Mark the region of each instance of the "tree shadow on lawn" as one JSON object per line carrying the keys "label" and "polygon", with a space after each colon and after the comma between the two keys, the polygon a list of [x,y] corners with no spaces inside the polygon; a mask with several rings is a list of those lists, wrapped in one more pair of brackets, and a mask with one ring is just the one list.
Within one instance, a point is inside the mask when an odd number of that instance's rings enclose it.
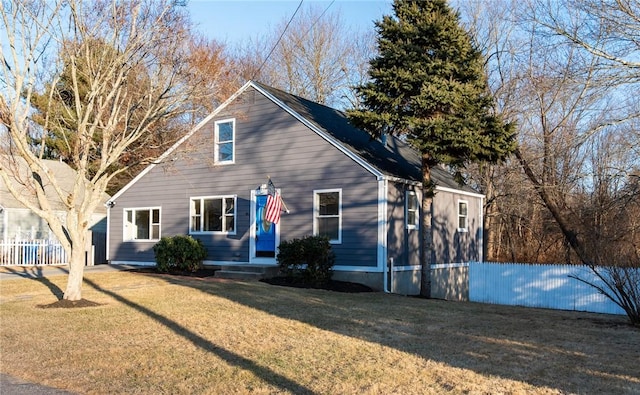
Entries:
{"label": "tree shadow on lawn", "polygon": [[[41,283],[47,287],[56,298],[60,301],[62,300],[64,293],[62,289],[48,279],[44,274],[42,266],[26,267],[22,267],[23,270],[21,271],[9,266],[4,268],[9,272],[17,275],[24,278],[33,280]],[[61,269],[62,272],[69,272],[65,270],[65,269]]]}
{"label": "tree shadow on lawn", "polygon": [[251,372],[266,382],[279,388],[290,391],[295,394],[314,394],[310,389],[283,376],[253,361],[215,344],[210,341],[176,322],[141,305],[129,300],[113,291],[103,288],[95,282],[85,278],[83,282],[96,290],[107,295],[136,310],[163,325],[178,335],[188,340],[197,347],[216,355],[230,364]]}
{"label": "tree shadow on lawn", "polygon": [[[637,364],[632,363],[640,358],[640,332],[627,324],[623,317],[575,312],[568,312],[415,298],[379,293],[347,294],[343,293],[280,287],[278,293],[262,288],[273,286],[255,281],[233,281],[233,292],[229,292],[228,281],[200,279],[196,281],[178,276],[165,276],[170,283],[194,288],[211,295],[224,298],[282,318],[294,320],[339,334],[379,344],[458,368],[468,369],[485,376],[494,376],[557,389],[562,392],[640,393],[640,381],[637,374]],[[607,345],[585,344],[581,338],[582,330],[589,339],[601,335],[600,341]],[[389,305],[387,317],[371,312]]]}

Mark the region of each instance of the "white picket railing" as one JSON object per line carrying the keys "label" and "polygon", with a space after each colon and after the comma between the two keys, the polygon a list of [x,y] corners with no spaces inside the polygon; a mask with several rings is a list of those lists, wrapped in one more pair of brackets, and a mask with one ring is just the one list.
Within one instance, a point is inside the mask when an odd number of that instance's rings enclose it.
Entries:
{"label": "white picket railing", "polygon": [[580,311],[614,314],[625,314],[624,310],[601,294],[594,288],[569,276],[575,276],[596,284],[603,284],[587,266],[571,265],[551,265],[504,263],[469,263],[469,300],[475,302]]}
{"label": "white picket railing", "polygon": [[67,255],[61,244],[56,241],[46,240],[14,240],[0,241],[0,266],[19,266],[42,265],[59,265],[68,263]]}

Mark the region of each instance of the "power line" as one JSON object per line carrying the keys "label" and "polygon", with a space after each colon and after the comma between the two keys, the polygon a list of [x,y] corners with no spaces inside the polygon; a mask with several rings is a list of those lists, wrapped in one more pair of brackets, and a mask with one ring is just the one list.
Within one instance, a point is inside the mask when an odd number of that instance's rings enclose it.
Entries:
{"label": "power line", "polygon": [[324,10],[321,14],[303,35],[302,37],[304,38],[313,28],[320,20],[332,5],[335,1],[336,0],[332,0],[329,4]]}
{"label": "power line", "polygon": [[255,79],[256,75],[260,72],[262,68],[268,60],[280,42],[287,30],[292,21],[297,13],[301,7],[304,0],[300,0],[300,2],[297,7],[295,11],[287,23],[280,36],[272,48],[269,53],[260,66],[256,71],[252,77],[252,79]]}

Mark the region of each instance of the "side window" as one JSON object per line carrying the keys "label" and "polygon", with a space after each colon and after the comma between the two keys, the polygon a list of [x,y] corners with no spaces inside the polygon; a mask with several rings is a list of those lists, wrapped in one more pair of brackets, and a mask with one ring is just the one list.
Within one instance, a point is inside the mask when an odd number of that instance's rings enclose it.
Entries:
{"label": "side window", "polygon": [[461,232],[467,232],[468,230],[468,203],[467,201],[459,200],[458,203],[458,231]]}
{"label": "side window", "polygon": [[320,190],[314,191],[314,216],[313,223],[314,235],[320,235],[327,236],[332,244],[337,244],[341,243],[341,229],[342,225],[341,210],[341,190]]}
{"label": "side window", "polygon": [[233,119],[228,120],[216,121],[214,135],[215,142],[214,155],[214,162],[220,164],[229,164],[234,163],[235,159],[235,120]]}
{"label": "side window", "polygon": [[221,197],[213,197],[191,198],[190,203],[190,233],[220,233],[235,234],[236,216],[236,196],[223,196]]}
{"label": "side window", "polygon": [[123,239],[126,241],[133,241],[137,240],[148,241],[160,240],[160,208],[137,208],[133,209],[124,209],[124,235]]}
{"label": "side window", "polygon": [[420,205],[416,193],[413,191],[406,191],[405,198],[405,207],[406,229],[419,229],[419,209]]}

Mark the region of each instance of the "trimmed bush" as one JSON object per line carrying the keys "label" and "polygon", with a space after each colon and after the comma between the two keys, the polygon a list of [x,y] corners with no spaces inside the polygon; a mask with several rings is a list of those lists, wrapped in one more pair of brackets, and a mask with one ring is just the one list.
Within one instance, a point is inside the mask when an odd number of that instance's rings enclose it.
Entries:
{"label": "trimmed bush", "polygon": [[317,286],[324,285],[330,281],[333,273],[333,266],[335,262],[335,255],[331,249],[331,245],[327,237],[321,236],[308,236],[301,239],[295,239],[280,243],[279,250],[277,257],[279,267],[282,274],[291,278],[298,278],[307,283]]}
{"label": "trimmed bush", "polygon": [[157,265],[157,270],[161,272],[180,271],[185,271],[194,272],[202,267],[202,262],[205,258],[207,254],[206,250],[201,241],[190,236],[182,235],[177,235],[170,237],[163,237],[153,248]]}

